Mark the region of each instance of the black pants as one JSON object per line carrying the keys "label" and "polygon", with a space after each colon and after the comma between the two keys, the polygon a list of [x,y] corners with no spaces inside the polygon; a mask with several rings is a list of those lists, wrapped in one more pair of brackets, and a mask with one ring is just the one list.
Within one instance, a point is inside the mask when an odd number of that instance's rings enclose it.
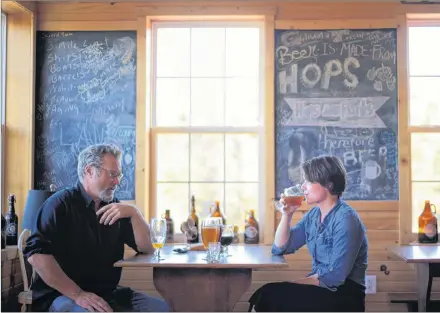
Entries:
{"label": "black pants", "polygon": [[337,291],[333,292],[325,288],[311,285],[300,284],[289,282],[280,282],[267,284],[258,289],[249,299],[250,305],[249,311],[254,307],[255,311],[260,312],[361,312],[365,312],[365,294],[364,287],[348,279],[344,285],[340,286]]}

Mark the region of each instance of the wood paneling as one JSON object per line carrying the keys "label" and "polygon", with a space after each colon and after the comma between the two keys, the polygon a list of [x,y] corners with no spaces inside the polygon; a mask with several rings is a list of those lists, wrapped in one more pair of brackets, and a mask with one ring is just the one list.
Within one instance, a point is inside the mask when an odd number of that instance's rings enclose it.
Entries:
{"label": "wood paneling", "polygon": [[[411,213],[409,155],[409,138],[406,133],[408,117],[407,106],[408,99],[407,32],[407,14],[412,18],[419,18],[428,13],[427,17],[433,20],[440,17],[440,5],[402,5],[397,2],[348,3],[260,1],[219,1],[214,4],[200,1],[196,4],[182,1],[151,2],[147,3],[122,1],[115,3],[62,3],[48,2],[38,3],[38,30],[71,30],[138,29],[138,95],[137,100],[138,120],[137,156],[136,205],[144,207],[148,219],[152,189],[150,178],[154,172],[154,160],[149,160],[149,152],[152,144],[148,130],[150,117],[149,69],[148,38],[150,29],[147,24],[154,18],[199,20],[204,19],[254,19],[258,17],[265,22],[264,34],[265,46],[265,118],[266,128],[264,154],[267,184],[264,197],[269,208],[264,214],[264,242],[270,245],[279,217],[269,204],[274,190],[273,65],[273,28],[319,28],[398,27],[399,135],[400,201],[353,201],[349,202],[359,213],[366,226],[370,245],[368,274],[377,275],[377,294],[367,295],[367,311],[407,311],[404,304],[390,304],[388,294],[392,292],[412,292],[416,290],[414,266],[403,263],[386,249],[402,240],[411,240],[410,223]],[[12,19],[12,29],[16,30],[8,42],[14,39],[14,43],[7,46],[11,56],[8,63],[7,133],[7,157],[5,182],[7,191],[16,193],[19,199],[18,212],[22,209],[27,191],[31,184],[32,136],[33,132],[32,117],[33,104],[31,83],[33,66],[32,19]],[[286,270],[266,270],[254,271],[252,286],[235,307],[235,311],[248,311],[247,300],[255,289],[270,281],[289,280],[304,276],[311,267],[308,250],[304,248],[293,255],[286,256],[290,267]],[[124,269],[121,283],[146,292],[154,296],[159,296],[153,285],[151,269]],[[305,207],[294,216],[295,223],[309,208]],[[432,290],[440,291],[440,284],[435,282]],[[384,264],[389,272],[380,271]]]}
{"label": "wood paneling", "polygon": [[4,178],[4,198],[3,207],[7,207],[7,196],[12,193],[16,195],[16,213],[19,219],[19,231],[21,231],[21,223],[28,192],[32,185],[33,151],[34,76],[34,53],[35,23],[34,14],[30,11],[31,5],[25,7],[6,0],[7,24],[6,92],[5,125],[5,131]]}

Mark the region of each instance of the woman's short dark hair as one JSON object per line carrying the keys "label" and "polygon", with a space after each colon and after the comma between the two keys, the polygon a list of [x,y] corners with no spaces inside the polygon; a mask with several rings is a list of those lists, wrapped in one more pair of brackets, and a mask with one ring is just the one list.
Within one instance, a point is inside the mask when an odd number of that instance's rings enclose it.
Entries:
{"label": "woman's short dark hair", "polygon": [[306,161],[302,164],[302,168],[304,179],[312,183],[318,183],[329,190],[330,194],[334,195],[341,196],[345,189],[347,181],[347,176],[345,168],[342,162],[338,157],[332,156],[319,156]]}

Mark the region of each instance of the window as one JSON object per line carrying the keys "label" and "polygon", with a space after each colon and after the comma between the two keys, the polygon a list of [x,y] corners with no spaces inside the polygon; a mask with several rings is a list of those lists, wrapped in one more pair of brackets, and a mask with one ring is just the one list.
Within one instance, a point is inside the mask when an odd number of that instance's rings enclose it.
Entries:
{"label": "window", "polygon": [[236,224],[243,232],[246,212],[253,208],[261,224],[260,207],[264,196],[262,155],[264,128],[262,82],[263,82],[261,48],[262,26],[256,23],[205,22],[201,23],[155,22],[152,29],[152,66],[153,76],[152,97],[153,101],[152,124],[154,171],[153,175],[154,201],[157,216],[169,208],[175,225],[176,232],[180,232],[180,225],[187,218],[190,208],[190,198],[193,193],[196,200],[196,208],[201,218],[207,217],[214,202],[219,199],[221,208],[227,219],[227,224]]}
{"label": "window", "polygon": [[3,161],[5,130],[5,91],[6,83],[5,85],[6,75],[6,26],[7,28],[6,19],[6,15],[2,11],[1,16],[0,44],[0,121],[1,125],[0,144],[0,207],[3,213],[3,194],[4,196],[3,187],[3,175],[4,177],[3,168]]}
{"label": "window", "polygon": [[424,208],[424,200],[429,200],[440,208],[440,64],[439,60],[440,48],[440,25],[440,20],[437,26],[410,26],[409,31],[409,72],[410,78],[409,127],[411,137],[412,215],[412,229],[416,234],[417,230],[418,217]]}

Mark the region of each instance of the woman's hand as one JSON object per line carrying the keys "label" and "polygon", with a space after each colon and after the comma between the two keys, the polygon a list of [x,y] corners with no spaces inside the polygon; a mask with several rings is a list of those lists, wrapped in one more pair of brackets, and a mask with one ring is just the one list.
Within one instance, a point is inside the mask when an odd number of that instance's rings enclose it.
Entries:
{"label": "woman's hand", "polygon": [[281,211],[283,215],[285,215],[292,216],[293,214],[301,205],[289,205],[286,203],[284,194],[283,193],[280,195],[280,199],[279,201],[282,205],[283,203],[283,207]]}

